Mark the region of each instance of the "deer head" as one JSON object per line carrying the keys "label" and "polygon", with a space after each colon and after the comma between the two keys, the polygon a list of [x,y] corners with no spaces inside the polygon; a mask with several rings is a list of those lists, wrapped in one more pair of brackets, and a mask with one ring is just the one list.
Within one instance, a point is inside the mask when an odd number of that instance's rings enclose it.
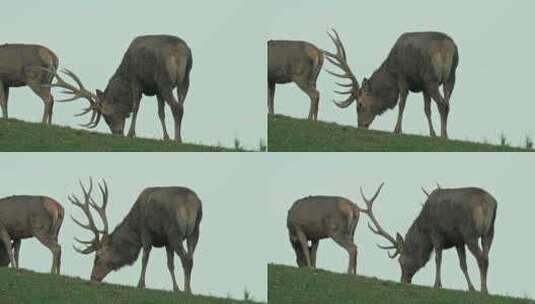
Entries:
{"label": "deer head", "polygon": [[334,92],[343,95],[348,95],[346,100],[342,101],[333,101],[339,108],[348,108],[355,100],[357,104],[356,108],[359,128],[369,128],[378,113],[376,110],[376,105],[379,101],[379,97],[374,94],[370,80],[363,78],[362,88],[353,73],[347,62],[347,58],[345,48],[337,31],[333,29],[334,34],[328,33],[336,48],[336,53],[325,52],[327,60],[337,67],[342,70],[342,74],[327,70],[327,72],[336,77],[341,78],[346,80],[350,80],[350,83],[338,83],[336,84],[348,90],[346,91],[336,91]]}
{"label": "deer head", "polygon": [[[91,280],[96,281],[100,281],[111,271],[115,268],[114,257],[111,245],[111,238],[108,232],[108,223],[106,215],[106,209],[108,201],[108,188],[105,181],[101,184],[97,184],[102,195],[102,202],[101,206],[97,205],[91,195],[93,188],[93,182],[91,178],[88,191],[87,192],[81,181],[80,183],[85,201],[81,202],[75,194],[70,195],[68,198],[71,203],[80,208],[87,217],[88,223],[84,224],[79,221],[72,216],[71,217],[74,222],[83,228],[92,232],[94,236],[93,240],[85,241],[75,238],[76,241],[86,246],[84,250],[73,245],[75,252],[86,255],[95,252],[95,256],[93,268],[91,276]],[[101,219],[103,225],[103,229],[99,230],[96,225],[92,215],[91,209],[97,212]]]}
{"label": "deer head", "polygon": [[401,269],[401,283],[411,283],[413,275],[422,267],[420,259],[406,246],[403,238],[398,232],[395,238],[393,237],[383,229],[374,215],[373,210],[373,205],[384,184],[383,182],[376,192],[372,199],[367,199],[361,187],[361,195],[367,206],[367,209],[362,211],[368,215],[373,225],[373,227],[369,222],[368,225],[369,229],[375,234],[381,236],[391,244],[387,246],[377,245],[380,248],[384,250],[396,250],[392,253],[388,253],[388,255],[392,260],[399,256],[398,262],[399,262]]}
{"label": "deer head", "polygon": [[77,87],[66,82],[56,71],[50,70],[45,70],[56,78],[56,82],[46,86],[66,89],[61,93],[72,95],[70,98],[55,101],[62,102],[69,102],[84,98],[89,102],[89,107],[85,109],[80,113],[74,116],[83,116],[90,112],[92,113],[89,123],[81,124],[81,126],[92,129],[98,126],[99,123],[102,116],[113,134],[123,135],[126,116],[122,112],[117,110],[116,108],[104,92],[97,90],[95,94],[86,89],[78,76],[68,69],[63,69],[62,72],[76,82]]}

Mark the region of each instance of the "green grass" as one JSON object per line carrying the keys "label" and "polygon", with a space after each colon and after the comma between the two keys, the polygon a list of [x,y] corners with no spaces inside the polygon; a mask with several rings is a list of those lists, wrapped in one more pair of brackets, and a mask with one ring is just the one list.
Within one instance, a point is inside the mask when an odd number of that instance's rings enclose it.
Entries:
{"label": "green grass", "polygon": [[321,270],[299,269],[292,267],[276,265],[268,265],[268,300],[270,304],[297,304],[301,303],[312,304],[326,304],[330,303],[337,304],[353,303],[366,304],[484,304],[535,304],[533,300],[496,296],[488,296],[475,292],[467,292],[423,287],[412,285],[405,285],[376,279],[344,274],[337,274]]}
{"label": "green grass", "polygon": [[365,152],[406,152],[410,151],[419,152],[491,152],[522,151],[533,151],[525,149],[511,147],[506,145],[502,146],[454,140],[447,140],[425,136],[409,135],[397,135],[387,132],[358,129],[353,127],[318,121],[314,122],[277,115],[268,117],[268,150],[275,152],[293,151],[298,152],[348,152],[352,151]]}
{"label": "green grass", "polygon": [[17,271],[10,268],[0,268],[0,304],[45,304],[52,303],[56,304],[69,303],[83,304],[84,303],[97,304],[101,303],[112,304],[126,303],[131,304],[141,303],[146,304],[173,303],[187,304],[238,303],[254,303],[221,298],[196,295],[190,296],[184,294],[158,290],[144,289],[101,283],[94,283],[76,278],[55,275],[35,273],[23,270]]}
{"label": "green grass", "polygon": [[212,146],[185,143],[179,144],[172,141],[168,141],[138,138],[131,138],[108,134],[92,132],[54,125],[44,125],[40,123],[30,123],[12,119],[0,119],[0,151],[20,152],[18,151],[31,152],[35,151],[58,152],[68,151],[87,152],[172,152],[178,151],[185,152],[212,152],[241,151],[241,150]]}

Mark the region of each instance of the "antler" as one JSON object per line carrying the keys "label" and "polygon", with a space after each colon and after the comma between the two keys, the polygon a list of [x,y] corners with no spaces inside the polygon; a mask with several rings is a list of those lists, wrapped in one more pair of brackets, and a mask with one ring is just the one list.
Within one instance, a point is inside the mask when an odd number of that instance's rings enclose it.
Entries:
{"label": "antler", "polygon": [[[79,182],[84,195],[84,202],[82,203],[75,194],[70,195],[68,198],[70,202],[81,209],[88,219],[88,224],[83,224],[71,215],[72,220],[81,227],[90,231],[94,234],[94,239],[87,241],[80,240],[76,237],[75,240],[80,243],[88,246],[82,250],[73,245],[73,247],[78,253],[85,254],[89,254],[93,252],[98,248],[100,240],[99,238],[100,234],[108,235],[108,223],[106,213],[106,208],[108,200],[108,188],[106,183],[103,179],[103,186],[99,183],[98,185],[101,192],[103,201],[101,206],[97,205],[91,196],[91,194],[93,187],[93,182],[91,177],[90,180],[89,189],[87,192],[81,181]],[[97,228],[91,212],[91,208],[95,210],[100,216],[104,229],[100,230]]]}
{"label": "antler", "polygon": [[399,244],[397,240],[384,230],[379,223],[373,213],[373,204],[375,200],[379,194],[381,190],[385,183],[382,183],[377,190],[372,199],[367,199],[361,187],[360,190],[361,195],[367,206],[367,209],[363,212],[367,214],[375,227],[374,229],[369,222],[368,225],[369,229],[374,233],[387,239],[392,245],[390,246],[385,246],[377,245],[379,248],[387,250],[395,249],[394,254],[388,254],[390,258],[394,259],[400,252],[401,248],[401,244]]}
{"label": "antler", "polygon": [[350,94],[345,101],[337,102],[339,101],[334,100],[334,102],[337,106],[342,108],[346,108],[351,105],[356,98],[354,94],[360,87],[359,83],[347,63],[347,60],[345,48],[336,30],[332,29],[334,36],[331,33],[327,33],[334,44],[336,48],[336,54],[331,53],[327,51],[323,51],[326,55],[327,60],[337,67],[343,71],[343,74],[337,73],[327,70],[327,72],[336,77],[345,79],[349,79],[352,83],[335,83],[338,85],[345,88],[350,88],[346,91],[336,91],[334,92],[343,95]]}
{"label": "antler", "polygon": [[83,98],[89,101],[90,105],[80,113],[75,115],[77,117],[82,116],[92,111],[92,115],[89,122],[81,125],[88,128],[95,128],[98,124],[100,120],[101,114],[99,110],[99,105],[97,101],[98,100],[97,96],[85,88],[80,79],[75,73],[70,70],[65,68],[66,69],[62,69],[62,73],[66,75],[75,81],[78,87],[74,86],[65,81],[55,70],[47,69],[43,69],[51,74],[56,78],[56,82],[44,86],[52,87],[56,87],[66,89],[61,93],[72,95],[72,97],[65,99],[55,101],[62,102],[68,102]]}

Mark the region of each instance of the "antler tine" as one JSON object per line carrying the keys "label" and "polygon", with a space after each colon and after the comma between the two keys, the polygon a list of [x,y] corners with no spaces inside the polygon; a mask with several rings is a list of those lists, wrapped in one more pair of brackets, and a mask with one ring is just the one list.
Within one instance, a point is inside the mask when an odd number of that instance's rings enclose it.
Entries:
{"label": "antler tine", "polygon": [[436,181],[437,189],[442,189],[441,185],[437,182]]}
{"label": "antler tine", "polygon": [[91,198],[90,202],[89,203],[92,208],[97,211],[97,212],[101,218],[104,229],[100,231],[101,233],[108,234],[108,223],[106,213],[106,208],[108,201],[108,188],[106,183],[103,179],[104,187],[99,183],[98,186],[101,192],[102,196],[103,202],[101,206],[98,206],[95,201]]}
{"label": "antler tine", "polygon": [[423,186],[422,185],[421,189],[428,198],[429,196],[429,194]]}
{"label": "antler tine", "polygon": [[367,206],[367,209],[362,211],[367,214],[373,224],[373,227],[369,222],[368,225],[369,229],[375,234],[381,236],[387,240],[393,245],[390,246],[379,246],[379,248],[387,250],[396,249],[396,253],[388,255],[392,258],[396,257],[400,249],[399,245],[394,237],[393,237],[382,228],[375,216],[373,212],[373,204],[379,194],[381,190],[385,183],[382,183],[378,188],[374,195],[371,199],[367,199],[361,186],[360,191],[361,195]]}

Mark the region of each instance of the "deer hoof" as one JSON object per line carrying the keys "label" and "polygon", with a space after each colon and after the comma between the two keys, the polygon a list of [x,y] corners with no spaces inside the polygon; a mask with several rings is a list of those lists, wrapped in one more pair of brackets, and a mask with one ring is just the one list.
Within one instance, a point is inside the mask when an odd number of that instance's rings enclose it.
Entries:
{"label": "deer hoof", "polygon": [[145,288],[145,283],[143,282],[139,282],[137,286],[137,288],[143,288],[141,289]]}
{"label": "deer hoof", "polygon": [[128,132],[127,136],[130,138],[134,138],[136,136],[135,132]]}

